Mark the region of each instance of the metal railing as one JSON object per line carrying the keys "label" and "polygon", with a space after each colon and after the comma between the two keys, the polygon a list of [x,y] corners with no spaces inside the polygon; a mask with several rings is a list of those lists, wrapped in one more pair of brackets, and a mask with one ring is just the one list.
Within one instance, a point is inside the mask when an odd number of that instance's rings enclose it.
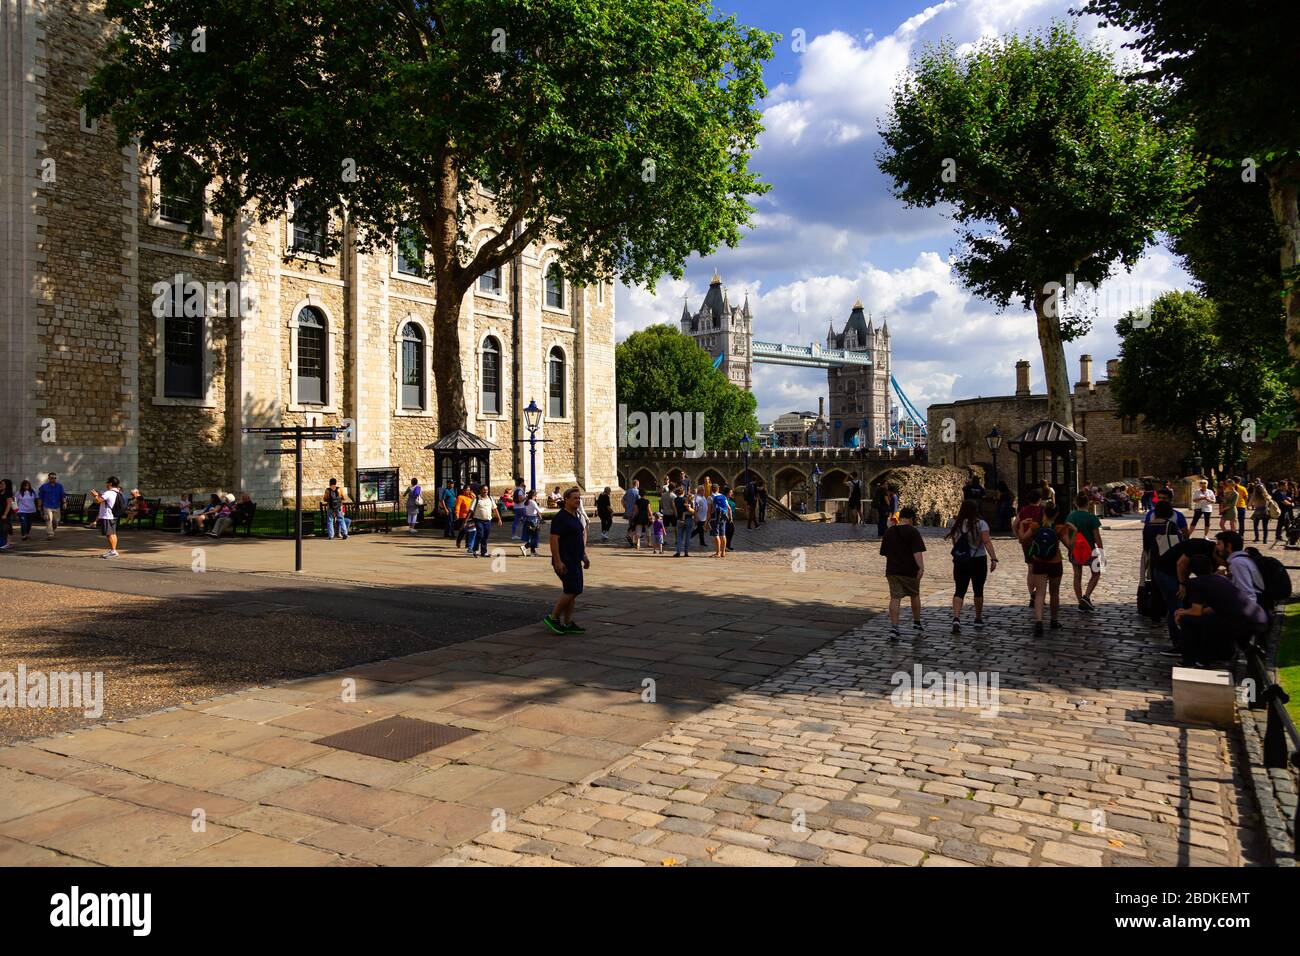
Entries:
{"label": "metal railing", "polygon": [[[1270,629],[1270,641],[1267,649],[1253,642],[1244,647],[1248,675],[1255,683],[1256,692],[1249,704],[1251,710],[1268,709],[1263,746],[1263,760],[1265,768],[1276,769],[1291,767],[1300,770],[1300,733],[1286,708],[1290,697],[1277,682],[1275,672],[1265,655],[1270,649],[1274,654],[1280,648],[1282,632],[1285,627],[1286,605],[1278,605],[1275,626]],[[1293,851],[1300,858],[1300,827],[1294,818],[1292,822]]]}

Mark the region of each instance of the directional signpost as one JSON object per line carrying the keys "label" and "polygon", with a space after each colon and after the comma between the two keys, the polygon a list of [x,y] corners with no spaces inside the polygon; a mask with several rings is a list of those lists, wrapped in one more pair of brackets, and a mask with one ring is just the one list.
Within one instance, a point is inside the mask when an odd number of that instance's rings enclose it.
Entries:
{"label": "directional signpost", "polygon": [[[302,572],[302,457],[304,441],[336,440],[340,429],[327,426],[291,426],[287,427],[254,427],[241,429],[246,434],[263,434],[278,444],[264,450],[266,455],[294,455],[296,471],[295,572]],[[290,448],[281,447],[278,442],[292,438],[296,444]]]}

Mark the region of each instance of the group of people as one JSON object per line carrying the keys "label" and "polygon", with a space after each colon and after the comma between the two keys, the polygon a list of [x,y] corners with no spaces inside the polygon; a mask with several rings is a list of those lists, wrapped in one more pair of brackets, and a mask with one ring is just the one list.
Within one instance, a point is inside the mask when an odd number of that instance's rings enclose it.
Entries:
{"label": "group of people", "polygon": [[[206,503],[196,506],[193,494],[182,494],[180,501],[180,517],[182,533],[186,535],[205,534],[210,537],[216,538],[233,531],[240,524],[251,523],[254,505],[250,495],[244,492],[237,501],[233,493],[212,493]],[[138,497],[138,492],[132,492],[133,499]]]}
{"label": "group of people", "polygon": [[[737,517],[741,513],[730,484],[716,484],[706,477],[692,489],[687,481],[675,482],[669,477],[658,491],[659,507],[653,508],[649,494],[641,488],[639,479],[634,479],[622,497],[623,512],[628,524],[625,540],[628,546],[639,550],[645,542],[655,554],[663,554],[668,528],[672,527],[674,536],[674,557],[690,557],[692,538],[698,538],[700,548],[706,548],[708,538],[714,543],[711,557],[724,558],[733,550]],[[765,481],[748,475],[741,493],[748,529],[759,529],[766,521],[767,494]],[[595,501],[601,524],[602,541],[606,541],[614,517],[609,487]]]}
{"label": "group of people", "polygon": [[11,478],[0,479],[0,551],[11,551],[14,547],[10,539],[14,534],[14,525],[17,521],[21,542],[29,540],[33,527],[39,522],[45,524],[46,538],[53,540],[66,505],[66,492],[52,471],[40,486],[34,489],[29,480],[22,480],[16,493]]}
{"label": "group of people", "polygon": [[1275,603],[1290,594],[1290,582],[1282,563],[1246,545],[1241,533],[1232,529],[1219,530],[1211,543],[1207,531],[1199,538],[1194,536],[1196,512],[1191,526],[1170,500],[1156,500],[1150,514],[1144,517],[1140,609],[1154,618],[1164,617],[1171,643],[1170,651],[1186,666],[1204,666],[1233,658],[1239,645],[1264,639]]}
{"label": "group of people", "polygon": [[1293,544],[1300,531],[1294,520],[1294,506],[1298,490],[1296,483],[1288,479],[1267,482],[1257,478],[1247,487],[1235,477],[1228,477],[1212,488],[1208,480],[1202,480],[1192,495],[1193,520],[1191,530],[1203,524],[1202,538],[1208,538],[1212,516],[1218,514],[1218,531],[1233,531],[1244,537],[1248,515],[1251,523],[1254,543],[1268,543],[1270,524],[1276,522],[1272,544],[1277,545],[1287,533],[1288,544]]}

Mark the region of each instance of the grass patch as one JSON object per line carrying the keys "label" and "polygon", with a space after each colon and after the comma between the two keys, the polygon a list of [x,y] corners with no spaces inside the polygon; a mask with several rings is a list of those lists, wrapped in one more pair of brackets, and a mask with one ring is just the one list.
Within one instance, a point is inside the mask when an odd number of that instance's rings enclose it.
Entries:
{"label": "grass patch", "polygon": [[1300,725],[1300,600],[1287,605],[1277,659],[1277,681],[1290,697],[1287,709],[1293,721]]}

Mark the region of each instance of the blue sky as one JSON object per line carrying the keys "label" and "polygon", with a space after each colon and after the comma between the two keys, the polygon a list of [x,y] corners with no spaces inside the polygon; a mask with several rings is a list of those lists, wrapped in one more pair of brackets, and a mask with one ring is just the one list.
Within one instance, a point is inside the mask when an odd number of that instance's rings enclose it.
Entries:
{"label": "blue sky", "polygon": [[[757,215],[739,246],[688,261],[683,281],[661,280],[654,295],[645,289],[620,287],[617,298],[619,339],[654,322],[677,321],[685,295],[696,309],[716,267],[735,302],[748,290],[755,316],[755,338],[800,344],[823,339],[830,321],[841,327],[856,297],[877,317],[887,316],[894,345],[894,374],[917,405],[1014,391],[1014,362],[1030,359],[1036,391],[1044,386],[1032,315],[1015,304],[1004,312],[962,290],[947,263],[955,242],[953,224],[938,211],[907,209],[893,198],[875,162],[878,122],[884,117],[895,78],[924,45],[948,38],[960,46],[990,35],[1031,32],[1057,19],[1072,20],[1083,37],[1098,37],[1122,56],[1123,33],[1067,14],[1073,0],[949,0],[929,5],[888,0],[806,0],[713,0],[718,11],[735,14],[740,23],[780,33],[783,37],[764,73],[769,95],[762,105],[766,130],[750,165],[774,188],[756,201]],[[1155,245],[1130,275],[1121,271],[1092,298],[1093,330],[1067,347],[1067,359],[1075,373],[1079,353],[1091,354],[1098,373],[1119,351],[1113,324],[1125,310],[1170,288],[1189,288],[1190,280],[1166,249]],[[793,409],[814,408],[825,391],[825,372],[756,365],[755,384],[761,422]],[[793,49],[802,29],[803,52]]]}

